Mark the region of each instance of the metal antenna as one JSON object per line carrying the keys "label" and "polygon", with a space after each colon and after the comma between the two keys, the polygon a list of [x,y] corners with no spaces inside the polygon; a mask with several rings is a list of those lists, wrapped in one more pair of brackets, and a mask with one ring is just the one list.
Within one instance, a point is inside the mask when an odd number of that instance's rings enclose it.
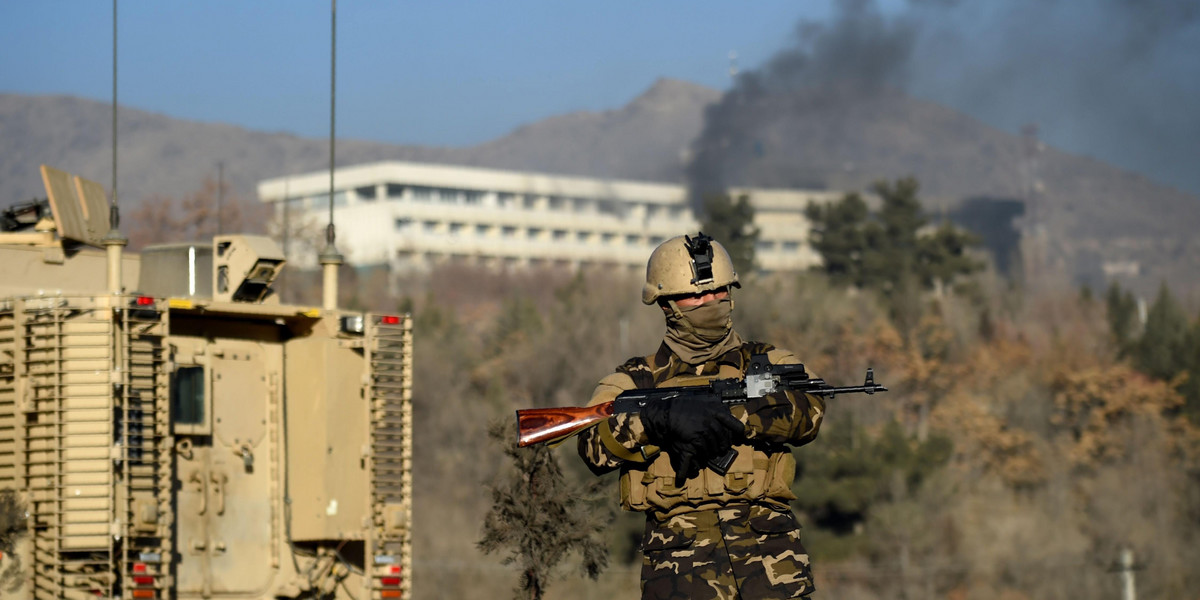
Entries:
{"label": "metal antenna", "polygon": [[119,232],[118,182],[118,155],[117,132],[118,107],[117,84],[117,70],[118,66],[117,55],[118,41],[117,12],[117,0],[113,0],[113,60],[112,153],[112,189],[110,203],[110,228],[102,241],[106,251],[107,265],[107,286],[110,294],[119,294],[123,292],[122,251],[129,241]]}
{"label": "metal antenna", "polygon": [[332,9],[331,24],[331,87],[330,154],[330,181],[328,201],[329,213],[329,220],[326,230],[326,245],[319,257],[323,272],[323,309],[332,311],[337,309],[338,290],[337,272],[344,259],[335,247],[336,233],[334,223],[334,178],[335,164],[336,100],[336,0],[331,0]]}
{"label": "metal antenna", "polygon": [[330,126],[330,180],[328,204],[329,212],[329,220],[327,230],[327,244],[330,248],[334,247],[335,240],[334,211],[334,182],[336,139],[335,133],[336,129],[336,0],[332,0],[331,31],[331,113]]}
{"label": "metal antenna", "polygon": [[117,177],[118,169],[117,127],[118,119],[118,89],[117,85],[118,53],[117,0],[113,0],[113,24],[112,95],[113,99],[112,114],[112,169],[110,211],[110,229],[116,230],[119,222],[117,203],[118,199],[118,181]]}
{"label": "metal antenna", "polygon": [[217,224],[216,231],[217,235],[223,235],[223,222],[222,218],[223,206],[223,161],[218,161],[218,182],[216,204],[216,216]]}

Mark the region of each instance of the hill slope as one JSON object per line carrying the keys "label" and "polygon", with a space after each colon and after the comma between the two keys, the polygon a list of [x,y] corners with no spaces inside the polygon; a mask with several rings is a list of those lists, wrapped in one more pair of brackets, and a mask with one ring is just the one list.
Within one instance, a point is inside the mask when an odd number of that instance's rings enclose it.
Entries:
{"label": "hill slope", "polygon": [[[861,190],[877,179],[913,175],[922,182],[924,198],[933,212],[955,207],[965,199],[981,197],[1027,200],[1026,188],[1034,178],[1042,183],[1027,223],[1043,233],[1048,254],[1072,275],[1095,282],[1103,264],[1137,260],[1142,287],[1162,281],[1200,281],[1200,242],[1193,234],[1200,226],[1200,200],[1092,159],[1044,148],[1032,163],[1020,137],[999,131],[951,109],[896,93],[845,97],[834,91],[803,91],[736,97],[689,83],[664,79],[622,108],[610,111],[569,113],[526,125],[499,139],[468,148],[403,146],[358,140],[338,140],[339,165],[391,159],[508,168],[590,176],[684,182],[688,158],[695,153],[690,172],[726,182],[768,187],[823,187]],[[134,204],[153,194],[180,196],[199,188],[221,160],[234,193],[252,198],[257,180],[327,167],[328,141],[183,120],[133,109],[122,109],[120,117],[120,192],[123,203]],[[67,97],[0,96],[0,205],[44,194],[36,166],[45,162],[109,185],[111,174],[110,107],[104,103]]]}

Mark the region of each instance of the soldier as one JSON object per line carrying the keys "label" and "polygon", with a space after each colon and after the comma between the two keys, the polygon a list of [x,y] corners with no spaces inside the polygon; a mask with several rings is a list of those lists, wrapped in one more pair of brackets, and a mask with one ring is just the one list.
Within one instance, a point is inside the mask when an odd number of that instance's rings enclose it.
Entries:
{"label": "soldier", "polygon": [[[644,512],[648,518],[643,538],[642,599],[741,600],[806,597],[814,590],[807,552],[801,544],[799,526],[789,506],[796,464],[788,446],[800,446],[815,439],[825,408],[822,397],[783,390],[733,406],[678,398],[648,405],[639,413],[616,415],[585,431],[579,439],[579,453],[596,475],[620,468],[620,496],[623,509]],[[694,238],[682,236],[665,241],[650,256],[642,299],[645,304],[657,303],[665,313],[667,329],[662,343],[655,354],[630,359],[598,383],[589,406],[612,400],[621,392],[637,388],[699,385],[717,378],[743,377],[751,355],[765,352],[772,364],[798,364],[794,354],[767,344],[744,341],[733,328],[731,287],[741,287],[727,251],[702,232]],[[710,459],[725,455],[732,446],[738,454],[724,476],[706,466]]]}

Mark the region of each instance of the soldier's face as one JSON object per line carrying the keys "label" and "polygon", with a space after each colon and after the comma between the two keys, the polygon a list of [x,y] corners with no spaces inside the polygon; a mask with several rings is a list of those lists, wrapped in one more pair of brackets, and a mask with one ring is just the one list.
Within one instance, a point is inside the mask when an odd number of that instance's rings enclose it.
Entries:
{"label": "soldier's face", "polygon": [[[676,305],[682,308],[694,307],[711,301],[724,299],[729,296],[728,287],[718,290],[685,296],[679,296],[674,298]],[[663,306],[663,310],[669,314],[670,310],[668,306]]]}

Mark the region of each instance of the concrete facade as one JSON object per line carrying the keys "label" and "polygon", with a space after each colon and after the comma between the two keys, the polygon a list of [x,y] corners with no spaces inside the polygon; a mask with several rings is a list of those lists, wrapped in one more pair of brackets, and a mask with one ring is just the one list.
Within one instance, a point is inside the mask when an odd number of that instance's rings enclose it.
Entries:
{"label": "concrete facade", "polygon": [[[572,177],[468,167],[390,161],[339,168],[335,173],[334,213],[338,250],[355,265],[387,264],[396,272],[427,268],[442,261],[468,261],[494,266],[624,266],[641,270],[653,248],[666,239],[699,229],[681,185]],[[733,195],[749,194],[761,233],[756,255],[759,268],[770,271],[802,270],[820,261],[808,244],[809,224],[802,212],[809,202],[826,202],[840,198],[840,192],[795,190],[733,189]],[[323,225],[328,221],[329,172],[321,171],[262,181],[257,188],[260,200],[273,204],[281,223],[285,198],[289,222]],[[312,247],[298,252],[294,245],[287,260],[304,268],[317,265]]]}

